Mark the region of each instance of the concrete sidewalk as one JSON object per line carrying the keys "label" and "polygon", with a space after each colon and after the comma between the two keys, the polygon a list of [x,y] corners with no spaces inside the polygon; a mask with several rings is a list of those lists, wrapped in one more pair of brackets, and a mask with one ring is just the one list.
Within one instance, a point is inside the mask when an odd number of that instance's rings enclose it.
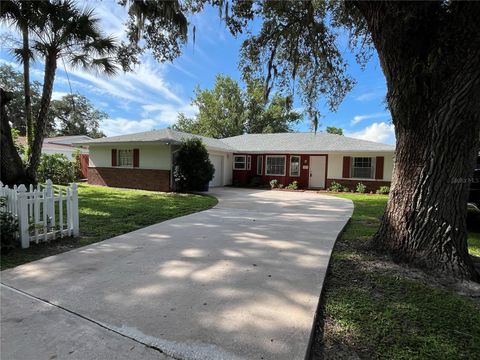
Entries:
{"label": "concrete sidewalk", "polygon": [[[149,358],[151,350],[161,359],[162,353],[143,345],[152,346],[177,359],[304,359],[320,292],[335,239],[351,215],[353,208],[351,201],[307,192],[301,193],[221,188],[211,192],[220,199],[218,206],[210,210],[171,220],[89,246],[27,264],[1,272],[2,283],[34,297],[21,300],[12,299],[28,296],[2,288],[2,359],[30,359],[29,354],[36,354],[35,359],[50,359],[52,349],[58,348],[57,358],[67,348],[86,349],[84,359],[109,358],[86,351],[101,331],[104,345],[119,351],[118,358]],[[44,325],[32,303],[37,297],[58,306],[48,310],[65,317],[64,326],[57,327],[46,319]],[[32,330],[23,337],[18,335],[22,326],[46,326],[42,338],[48,345],[36,340],[30,345],[30,338],[36,338],[41,330]],[[77,321],[91,328],[81,340],[74,336]],[[146,356],[123,351],[131,340],[136,343],[135,351],[142,351]],[[121,346],[114,345],[123,337],[125,343]],[[8,320],[14,312],[16,321]],[[53,306],[42,303],[38,307]]]}

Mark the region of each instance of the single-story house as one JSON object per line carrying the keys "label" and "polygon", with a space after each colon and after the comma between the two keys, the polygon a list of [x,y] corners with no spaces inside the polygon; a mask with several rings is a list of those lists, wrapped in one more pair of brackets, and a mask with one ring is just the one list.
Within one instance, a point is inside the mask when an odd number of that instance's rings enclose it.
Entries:
{"label": "single-story house", "polygon": [[364,183],[369,191],[375,191],[381,186],[390,184],[393,167],[394,146],[321,132],[311,133],[248,134],[222,139],[216,139],[189,134],[168,129],[162,129],[139,133],[103,138],[79,143],[81,145],[89,145],[89,163],[88,180],[90,184],[161,191],[169,191],[174,190],[172,176],[175,154],[182,140],[194,137],[200,138],[208,150],[211,161],[215,168],[215,175],[209,186],[242,185],[267,185],[273,178],[286,185],[296,180],[301,188],[325,189],[334,181],[354,189],[358,182]]}
{"label": "single-story house", "polygon": [[[42,146],[42,153],[47,154],[61,154],[65,155],[69,159],[73,159],[74,156],[77,150],[79,150],[81,154],[88,154],[88,148],[84,146],[80,147],[73,145],[74,143],[90,141],[92,138],[88,136],[84,135],[75,135],[73,136],[67,136],[49,137],[44,139]],[[18,136],[17,143],[23,146],[26,145],[26,137]]]}

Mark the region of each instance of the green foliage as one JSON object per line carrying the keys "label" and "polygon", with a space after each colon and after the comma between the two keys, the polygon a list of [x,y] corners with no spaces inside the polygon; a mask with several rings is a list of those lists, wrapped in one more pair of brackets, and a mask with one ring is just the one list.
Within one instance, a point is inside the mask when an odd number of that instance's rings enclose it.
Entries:
{"label": "green foliage", "polygon": [[13,215],[6,211],[6,207],[7,199],[4,197],[0,197],[0,237],[1,249],[2,253],[7,252],[7,253],[13,249],[18,246],[18,223],[16,219]]}
{"label": "green foliage", "polygon": [[375,192],[378,194],[382,194],[384,195],[389,194],[390,190],[390,187],[388,186],[382,186]]}
{"label": "green foliage", "polygon": [[20,132],[19,130],[15,128],[11,128],[11,134],[13,142],[14,142],[15,148],[20,156],[20,157],[24,158],[23,157],[27,152],[27,146],[25,145],[20,144],[19,141]]}
{"label": "green foliage", "polygon": [[332,134],[343,135],[343,129],[341,128],[330,126],[329,125],[326,129],[326,132]]}
{"label": "green foliage", "polygon": [[[12,123],[12,129],[18,130],[18,135],[22,136],[26,136],[26,123],[24,99],[23,76],[21,72],[17,71],[11,66],[3,63],[0,67],[0,87],[12,94],[12,100],[6,104],[7,115]],[[40,100],[41,84],[37,81],[33,81],[30,86],[32,107],[34,114],[38,109],[38,105]],[[47,126],[47,133],[49,133],[53,125],[50,122]]]}
{"label": "green foliage", "polygon": [[49,116],[54,124],[56,124],[55,135],[59,136],[78,135],[86,135],[96,139],[105,136],[99,129],[101,122],[108,118],[108,114],[96,109],[94,106],[85,96],[77,94],[67,94],[60,99],[52,101],[49,110]]}
{"label": "green foliage", "polygon": [[83,177],[83,175],[81,171],[81,153],[79,149],[76,149],[74,153],[73,160],[73,166],[74,178],[75,180],[82,179]]}
{"label": "green foliage", "polygon": [[328,189],[329,191],[336,192],[340,192],[344,191],[344,186],[339,183],[333,181]]}
{"label": "green foliage", "polygon": [[204,190],[205,187],[213,177],[215,169],[210,161],[208,153],[204,145],[200,139],[196,138],[191,138],[193,139],[184,140],[176,154],[174,172],[174,180],[181,191],[191,190],[194,191]]}
{"label": "green foliage", "polygon": [[217,138],[224,138],[249,133],[272,133],[292,131],[292,126],[301,120],[302,115],[291,108],[291,99],[275,93],[270,102],[265,103],[263,88],[259,81],[249,81],[246,90],[242,90],[238,83],[228,76],[217,75],[213,90],[196,88],[193,103],[199,110],[195,118],[189,118],[180,113],[177,122],[172,128],[179,131]]}
{"label": "green foliage", "polygon": [[366,185],[365,185],[361,182],[357,184],[356,187],[355,191],[358,193],[365,193],[367,189]]}
{"label": "green foliage", "polygon": [[293,190],[297,190],[298,188],[298,182],[296,181],[294,181],[285,187],[288,189]]}
{"label": "green foliage", "polygon": [[277,179],[271,179],[273,180],[269,180],[271,181],[269,182],[272,189],[277,188],[279,184],[279,183]]}
{"label": "green foliage", "polygon": [[128,42],[121,45],[119,53],[119,59],[124,70],[131,70],[131,65],[139,62],[138,57],[147,49],[151,50],[153,56],[159,61],[172,61],[180,55],[182,48],[187,43],[188,22],[185,13],[187,5],[193,11],[197,5],[199,11],[203,6],[202,1],[188,1],[181,4],[178,0],[162,1],[139,1],[119,0],[118,3],[123,6],[128,8],[129,17],[126,23]]}
{"label": "green foliage", "polygon": [[221,138],[239,135],[243,134],[244,110],[244,106],[242,98],[242,91],[237,82],[228,76],[217,75],[213,90],[196,88],[195,92],[195,96],[192,104],[198,107],[199,111],[195,120],[190,120],[192,126],[185,128],[181,128],[179,124],[172,127],[180,131],[193,131],[193,133],[205,136],[217,138]]}
{"label": "green foliage", "polygon": [[[103,137],[104,135],[99,129],[101,122],[109,117],[107,114],[101,111],[97,110],[94,106],[85,96],[77,94],[67,94],[60,99],[51,101],[47,119],[45,132],[46,136],[88,135],[93,138]],[[26,125],[22,74],[8,65],[0,65],[0,86],[12,93],[13,99],[7,104],[6,108],[9,119],[12,119],[12,131],[15,130],[15,134],[12,133],[14,139],[19,136],[25,136],[26,132]],[[33,112],[38,111],[38,103],[40,99],[40,84],[34,81],[31,85],[31,96],[33,107]],[[21,155],[24,149],[16,147]]]}
{"label": "green foliage", "polygon": [[40,162],[38,169],[38,182],[44,182],[49,179],[55,184],[67,184],[74,181],[76,173],[75,166],[74,162],[70,161],[65,155],[61,154],[42,154]]}

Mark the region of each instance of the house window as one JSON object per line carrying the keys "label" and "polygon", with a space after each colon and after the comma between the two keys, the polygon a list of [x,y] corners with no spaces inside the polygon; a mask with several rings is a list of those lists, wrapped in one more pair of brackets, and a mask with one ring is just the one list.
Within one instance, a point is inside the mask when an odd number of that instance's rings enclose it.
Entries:
{"label": "house window", "polygon": [[117,153],[118,160],[117,162],[117,166],[129,167],[133,167],[133,150],[131,149],[126,150],[124,149],[119,149]]}
{"label": "house window", "polygon": [[266,156],[266,168],[265,173],[266,175],[277,176],[285,176],[285,156]]}
{"label": "house window", "polygon": [[247,159],[246,157],[247,163],[247,170],[251,170],[251,155],[247,155]]}
{"label": "house window", "polygon": [[291,156],[290,159],[290,176],[295,177],[301,176],[300,175],[300,156]]}
{"label": "house window", "polygon": [[263,173],[263,156],[259,155],[258,157],[257,155],[257,175],[262,175]]}
{"label": "house window", "polygon": [[374,178],[374,168],[373,164],[374,164],[373,158],[369,157],[353,157],[351,172],[351,177],[355,178],[364,179],[370,179]]}
{"label": "house window", "polygon": [[246,157],[245,155],[241,155],[239,156],[234,156],[234,170],[245,170],[246,168]]}

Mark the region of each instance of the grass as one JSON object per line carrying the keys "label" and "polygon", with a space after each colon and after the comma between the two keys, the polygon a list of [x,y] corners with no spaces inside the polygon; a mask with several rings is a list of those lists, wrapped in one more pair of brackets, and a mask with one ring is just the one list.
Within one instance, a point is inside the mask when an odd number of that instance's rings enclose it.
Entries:
{"label": "grass", "polygon": [[80,184],[79,191],[80,237],[63,239],[46,243],[33,244],[27,249],[16,249],[7,254],[1,254],[1,270],[28,262],[114,237],[143,227],[188,214],[207,209],[215,205],[217,201],[214,197],[201,195],[168,193],[112,188]]}
{"label": "grass", "polygon": [[[314,348],[317,353],[321,351],[325,359],[347,358],[378,359],[465,359],[480,358],[480,302],[466,295],[461,295],[444,286],[436,285],[426,277],[411,275],[415,273],[393,263],[387,258],[370,250],[367,245],[370,238],[377,230],[387,200],[387,196],[342,194],[337,196],[353,200],[355,208],[352,218],[344,233],[337,243],[333,253],[328,277],[325,284],[322,310],[324,318],[318,333],[323,333],[323,339],[317,339]],[[475,228],[469,235],[469,250],[471,254],[480,255],[480,232]]]}

